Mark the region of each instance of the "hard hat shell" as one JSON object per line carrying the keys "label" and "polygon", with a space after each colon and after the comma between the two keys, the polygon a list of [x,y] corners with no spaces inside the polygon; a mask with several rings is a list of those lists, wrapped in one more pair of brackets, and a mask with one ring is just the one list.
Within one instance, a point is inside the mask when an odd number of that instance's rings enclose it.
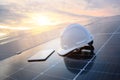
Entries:
{"label": "hard hat shell", "polygon": [[62,49],[58,50],[58,54],[61,55],[66,55],[67,53],[68,52],[69,52],[77,48],[83,47],[84,46],[93,40],[93,37],[89,31],[84,27],[79,24],[72,24],[70,25],[66,28],[65,29],[61,35],[60,38],[60,42],[61,48]]}

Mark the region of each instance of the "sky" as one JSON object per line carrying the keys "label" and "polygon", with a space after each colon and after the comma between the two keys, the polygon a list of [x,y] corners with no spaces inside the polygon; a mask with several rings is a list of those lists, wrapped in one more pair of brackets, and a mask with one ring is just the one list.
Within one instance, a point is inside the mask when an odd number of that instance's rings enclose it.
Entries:
{"label": "sky", "polygon": [[[0,25],[1,27],[0,28],[4,28],[4,26],[11,27],[39,27],[51,25],[55,25],[59,24],[66,23],[70,22],[71,23],[76,21],[80,19],[81,17],[81,20],[85,20],[86,17],[88,18],[93,17],[98,17],[109,16],[120,15],[120,10],[119,3],[120,5],[120,0],[0,0]],[[83,18],[84,16],[85,18]]]}

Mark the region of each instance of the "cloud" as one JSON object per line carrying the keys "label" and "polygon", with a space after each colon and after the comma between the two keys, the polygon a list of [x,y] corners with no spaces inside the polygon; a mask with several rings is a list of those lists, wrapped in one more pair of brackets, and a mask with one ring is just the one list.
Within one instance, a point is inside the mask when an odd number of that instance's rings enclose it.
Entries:
{"label": "cloud", "polygon": [[120,14],[120,10],[119,3],[120,5],[120,0],[51,0],[53,1],[49,0],[1,0],[0,3],[0,24],[22,24],[24,19],[29,19],[29,14],[31,14],[35,13],[40,14],[45,12],[49,12],[56,13],[59,15],[66,15],[74,17],[85,16],[83,17],[90,16],[101,16],[106,15],[104,16],[111,15],[116,15]]}
{"label": "cloud", "polygon": [[119,6],[120,2],[120,0],[85,0],[87,3],[87,8],[90,9],[100,9],[109,8],[107,7],[111,8],[120,8]]}
{"label": "cloud", "polygon": [[17,11],[15,10],[17,10],[14,4],[14,7],[10,5],[0,5],[0,24],[10,24],[14,23],[14,24],[19,22],[21,19],[25,17],[25,15],[17,13]]}

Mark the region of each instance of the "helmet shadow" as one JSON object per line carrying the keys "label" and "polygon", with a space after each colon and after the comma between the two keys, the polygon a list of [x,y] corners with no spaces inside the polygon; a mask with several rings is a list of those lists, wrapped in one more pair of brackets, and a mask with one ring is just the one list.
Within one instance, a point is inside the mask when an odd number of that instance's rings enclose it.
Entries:
{"label": "helmet shadow", "polygon": [[[94,55],[94,49],[91,48],[87,46],[83,48],[78,51],[73,51],[68,54],[69,55],[64,56],[64,62],[67,69],[71,72],[75,74],[79,73],[77,71],[82,69]],[[88,64],[89,70],[86,71],[81,74],[83,74],[87,73],[92,67],[94,63],[95,57],[93,61],[89,66]],[[88,51],[89,50],[91,51]]]}

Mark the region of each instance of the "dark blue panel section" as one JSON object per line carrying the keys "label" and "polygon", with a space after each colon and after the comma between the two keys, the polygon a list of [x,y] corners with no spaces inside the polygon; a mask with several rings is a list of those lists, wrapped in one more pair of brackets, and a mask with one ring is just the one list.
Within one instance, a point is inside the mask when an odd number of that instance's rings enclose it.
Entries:
{"label": "dark blue panel section", "polygon": [[96,71],[88,71],[90,72],[84,71],[83,74],[79,75],[76,80],[119,80],[120,79],[120,75],[117,75],[109,73],[102,72]]}

